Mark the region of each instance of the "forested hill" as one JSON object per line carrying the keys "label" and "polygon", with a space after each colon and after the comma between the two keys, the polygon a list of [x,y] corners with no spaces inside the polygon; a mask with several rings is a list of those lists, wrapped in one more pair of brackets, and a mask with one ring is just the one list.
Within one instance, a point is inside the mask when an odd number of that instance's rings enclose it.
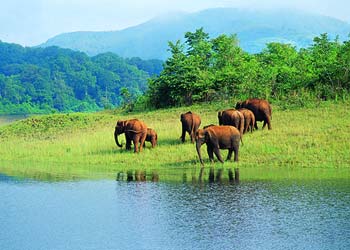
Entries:
{"label": "forested hill", "polygon": [[38,48],[25,48],[19,45],[0,42],[0,114],[19,113],[34,113],[72,111],[89,111],[118,105],[124,100],[143,93],[147,86],[147,79],[152,75],[159,74],[162,68],[162,60],[152,60],[146,61],[139,58],[124,59],[112,53],[100,54],[91,58],[84,53],[56,47]]}
{"label": "forested hill", "polygon": [[61,34],[50,39],[40,46],[46,47],[54,45],[62,47],[86,52],[90,55],[94,55],[108,51],[113,52],[123,57],[132,57],[137,56],[144,59],[158,58],[163,60],[171,55],[167,49],[168,40],[173,42],[182,37],[184,33],[190,31],[192,32],[201,27],[209,34],[211,38],[216,37],[221,34],[236,34],[240,42],[240,46],[245,51],[252,53],[260,52],[265,48],[266,43],[275,42],[288,43],[300,48],[304,48],[310,46],[313,42],[313,38],[323,33],[327,33],[332,40],[338,35],[340,40],[347,40],[350,29],[350,24],[330,17],[302,12],[294,10],[282,10],[270,11],[264,10],[256,11],[243,9],[224,8],[210,9],[194,13],[179,13],[155,18],[139,25],[118,31],[102,32],[77,32]]}

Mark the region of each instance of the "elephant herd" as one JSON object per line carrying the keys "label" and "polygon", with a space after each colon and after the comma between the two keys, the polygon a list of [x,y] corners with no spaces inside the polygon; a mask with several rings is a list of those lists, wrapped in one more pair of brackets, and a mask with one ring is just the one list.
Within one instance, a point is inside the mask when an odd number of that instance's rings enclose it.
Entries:
{"label": "elephant herd", "polygon": [[134,145],[134,152],[141,152],[146,140],[147,141],[151,142],[153,148],[156,146],[158,137],[156,131],[152,129],[147,127],[147,126],[144,122],[137,119],[131,119],[129,120],[119,120],[116,125],[114,135],[115,141],[118,147],[122,147],[122,144],[119,143],[118,136],[119,135],[124,133],[126,141],[126,149],[129,150],[131,149],[131,141]]}
{"label": "elephant herd", "polygon": [[[263,121],[263,128],[267,125],[269,130],[272,129],[271,123],[272,113],[271,106],[267,100],[262,99],[252,98],[236,104],[235,108],[224,110],[218,112],[218,121],[219,125],[208,125],[200,129],[201,119],[199,115],[190,111],[181,115],[180,119],[182,126],[181,142],[185,142],[185,136],[188,132],[192,143],[196,142],[196,147],[199,159],[203,166],[203,162],[200,149],[204,142],[207,146],[207,152],[211,163],[214,159],[214,153],[220,162],[224,162],[220,153],[220,149],[228,149],[227,161],[231,159],[234,152],[234,161],[238,161],[238,153],[243,134],[249,131],[253,132],[254,129],[258,129],[257,125],[257,121]],[[143,121],[136,119],[128,120],[118,121],[115,128],[114,136],[116,144],[120,147],[122,147],[118,140],[118,135],[125,133],[126,143],[126,149],[131,149],[131,142],[134,146],[134,152],[142,151],[146,141],[151,142],[153,148],[157,143],[157,135],[156,131],[148,127]]]}

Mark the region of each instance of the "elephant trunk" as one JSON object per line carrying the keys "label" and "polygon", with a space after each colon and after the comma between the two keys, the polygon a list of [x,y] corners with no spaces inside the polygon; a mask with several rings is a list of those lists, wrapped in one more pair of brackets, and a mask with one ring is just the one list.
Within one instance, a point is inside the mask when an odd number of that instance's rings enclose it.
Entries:
{"label": "elephant trunk", "polygon": [[201,163],[201,165],[204,165],[204,163],[202,159],[201,152],[201,147],[202,143],[199,141],[196,142],[196,147],[199,159]]}
{"label": "elephant trunk", "polygon": [[117,146],[121,148],[122,146],[123,145],[119,143],[118,139],[118,135],[117,130],[115,130],[114,135],[115,141]]}

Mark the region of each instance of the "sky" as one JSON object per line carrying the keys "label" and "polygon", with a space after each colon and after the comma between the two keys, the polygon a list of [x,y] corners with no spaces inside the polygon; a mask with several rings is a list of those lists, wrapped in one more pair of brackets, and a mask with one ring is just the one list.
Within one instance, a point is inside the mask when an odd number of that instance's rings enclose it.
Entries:
{"label": "sky", "polygon": [[139,24],[157,16],[164,15],[175,12],[194,12],[209,8],[224,7],[251,9],[257,10],[266,9],[274,9],[289,8],[334,17],[350,23],[350,0],[344,0],[240,0],[126,0],[1,0],[0,17],[0,40],[4,42],[18,43],[24,46],[32,46],[41,44],[54,36],[62,33],[78,31],[105,31],[118,30]]}

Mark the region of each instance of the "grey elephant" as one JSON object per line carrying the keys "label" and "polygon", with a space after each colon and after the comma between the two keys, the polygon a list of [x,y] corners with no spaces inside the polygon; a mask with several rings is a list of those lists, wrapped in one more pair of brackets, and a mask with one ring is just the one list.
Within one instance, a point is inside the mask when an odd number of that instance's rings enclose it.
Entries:
{"label": "grey elephant", "polygon": [[235,127],[240,131],[241,135],[243,134],[244,130],[244,117],[242,113],[235,109],[226,109],[228,110],[220,111],[218,113],[218,117],[219,125],[230,125]]}
{"label": "grey elephant", "polygon": [[213,154],[214,152],[218,160],[222,163],[224,162],[220,153],[220,149],[228,149],[229,151],[227,156],[227,160],[230,160],[234,151],[234,161],[238,161],[238,155],[241,137],[240,131],[236,128],[232,126],[227,125],[221,126],[213,125],[204,127],[203,129],[198,129],[195,136],[196,143],[196,147],[199,159],[202,165],[204,165],[202,158],[200,149],[205,142],[207,146],[207,151],[210,161],[213,162],[214,158]]}
{"label": "grey elephant", "polygon": [[258,121],[263,121],[263,128],[262,126],[263,130],[265,126],[268,125],[268,129],[271,130],[272,128],[271,122],[272,116],[272,109],[270,104],[267,100],[255,98],[251,98],[246,100],[242,102],[237,102],[236,105],[236,109],[245,108],[250,110],[254,113],[255,119],[255,129],[258,129],[257,122]]}
{"label": "grey elephant", "polygon": [[195,137],[195,133],[199,127],[201,123],[201,119],[200,116],[190,111],[186,112],[188,113],[181,114],[180,119],[182,126],[182,130],[181,141],[184,142],[185,142],[185,138],[186,132],[190,135],[191,141],[193,143],[194,143]]}
{"label": "grey elephant", "polygon": [[244,108],[238,109],[238,110],[241,114],[242,112],[242,114],[244,118],[244,129],[243,133],[245,133],[249,131],[250,130],[252,134],[255,124],[255,118],[254,114],[251,110]]}
{"label": "grey elephant", "polygon": [[115,141],[118,147],[122,147],[122,143],[121,145],[118,140],[118,135],[125,133],[126,143],[126,148],[127,150],[131,149],[131,145],[133,141],[134,147],[134,152],[136,153],[140,151],[142,151],[143,147],[147,134],[147,126],[144,122],[137,119],[131,119],[129,120],[118,120],[115,129],[114,135]]}
{"label": "grey elephant", "polygon": [[145,141],[147,141],[151,143],[153,149],[157,144],[157,142],[158,136],[155,130],[151,128],[147,128],[147,135]]}

